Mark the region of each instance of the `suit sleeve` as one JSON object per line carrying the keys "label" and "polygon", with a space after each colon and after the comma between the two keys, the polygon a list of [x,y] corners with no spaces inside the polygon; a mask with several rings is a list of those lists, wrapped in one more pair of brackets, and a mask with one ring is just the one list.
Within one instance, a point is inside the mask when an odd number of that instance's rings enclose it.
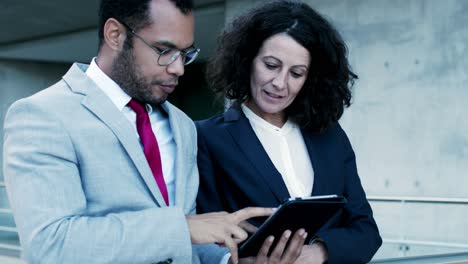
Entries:
{"label": "suit sleeve", "polygon": [[198,138],[198,153],[197,157],[200,180],[200,184],[197,199],[197,212],[201,213],[221,211],[225,211],[217,187],[217,177],[220,177],[216,170],[215,166],[216,162],[210,153],[209,148],[205,139],[205,130],[209,129],[203,125],[205,124],[197,121],[196,123]]}
{"label": "suit sleeve", "polygon": [[342,142],[346,149],[346,155],[344,161],[345,172],[344,195],[348,201],[339,224],[334,228],[326,229],[317,235],[324,240],[328,250],[329,263],[368,263],[382,243],[378,229],[372,214],[372,210],[368,202],[357,172],[355,156],[350,143],[344,131],[340,129],[340,134]]}
{"label": "suit sleeve", "polygon": [[153,263],[172,258],[175,263],[182,263],[190,261],[192,252],[190,237],[183,210],[177,207],[157,208],[126,208],[90,215],[87,200],[93,197],[86,197],[80,177],[80,168],[87,164],[81,164],[76,154],[77,149],[67,131],[54,115],[35,104],[27,103],[23,100],[12,106],[6,116],[4,130],[4,172],[9,200],[13,210],[25,258],[30,264],[39,263]]}

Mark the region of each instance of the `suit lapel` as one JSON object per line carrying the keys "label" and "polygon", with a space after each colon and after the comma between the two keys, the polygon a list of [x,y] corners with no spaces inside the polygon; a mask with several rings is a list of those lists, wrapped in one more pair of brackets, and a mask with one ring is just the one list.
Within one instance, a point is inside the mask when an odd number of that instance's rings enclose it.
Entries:
{"label": "suit lapel", "polygon": [[224,114],[225,120],[227,124],[226,128],[247,158],[247,159],[257,171],[259,176],[263,179],[265,183],[276,197],[279,203],[290,197],[289,193],[281,175],[274,166],[268,155],[261,144],[251,126],[248,120],[241,111],[233,107]]}
{"label": "suit lapel", "polygon": [[174,139],[176,146],[176,154],[174,166],[175,180],[175,195],[174,199],[175,205],[179,205],[182,206],[185,202],[185,191],[187,180],[180,176],[185,175],[183,171],[181,172],[187,165],[187,159],[190,157],[184,157],[184,153],[186,153],[183,148],[183,139],[182,132],[180,129],[180,122],[182,122],[178,117],[177,113],[172,109],[172,105],[167,101],[161,105],[168,115],[171,129]]}
{"label": "suit lapel", "polygon": [[321,195],[328,194],[326,185],[327,181],[324,177],[326,177],[326,161],[323,159],[324,155],[321,155],[321,151],[319,139],[320,135],[305,131],[303,128],[301,131],[312,165],[314,172],[314,180],[312,194],[313,196],[317,195]]}
{"label": "suit lapel", "polygon": [[163,198],[156,183],[143,151],[133,129],[130,122],[118,110],[112,102],[95,84],[92,80],[88,78],[84,73],[86,66],[82,65],[74,64],[70,70],[63,78],[70,87],[73,92],[83,94],[84,98],[82,101],[82,105],[99,118],[104,123],[109,127],[121,143],[128,154],[129,158],[132,160],[154,198],[161,207],[166,206]]}

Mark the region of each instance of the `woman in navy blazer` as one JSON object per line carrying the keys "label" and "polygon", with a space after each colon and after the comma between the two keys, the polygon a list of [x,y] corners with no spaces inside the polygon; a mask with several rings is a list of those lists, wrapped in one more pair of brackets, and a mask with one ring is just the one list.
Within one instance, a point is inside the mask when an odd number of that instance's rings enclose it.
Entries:
{"label": "woman in navy blazer", "polygon": [[296,263],[364,263],[370,261],[382,242],[368,202],[358,176],[354,152],[345,133],[338,123],[345,107],[350,106],[352,81],[357,78],[348,65],[346,46],[339,34],[328,21],[306,4],[295,1],[277,1],[262,5],[236,18],[221,35],[217,53],[209,65],[208,75],[215,93],[233,101],[231,108],[223,114],[196,123],[198,134],[198,163],[200,175],[200,187],[197,202],[198,213],[224,210],[230,212],[249,206],[275,207],[290,196],[301,196],[336,194],[346,197],[348,202],[334,224],[320,231],[313,240],[302,247],[302,253]]}

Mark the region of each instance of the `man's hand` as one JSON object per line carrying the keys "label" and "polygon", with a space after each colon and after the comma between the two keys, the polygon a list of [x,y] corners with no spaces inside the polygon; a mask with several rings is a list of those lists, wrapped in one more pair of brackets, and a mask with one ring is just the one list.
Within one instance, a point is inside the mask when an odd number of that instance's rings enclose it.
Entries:
{"label": "man's hand", "polygon": [[191,236],[191,240],[193,244],[207,244],[216,243],[225,246],[230,250],[232,259],[236,264],[238,260],[237,244],[243,241],[248,237],[247,232],[240,226],[246,226],[244,221],[250,218],[270,215],[274,212],[272,208],[268,208],[250,207],[231,213],[222,212],[193,215],[187,215],[186,217]]}
{"label": "man's hand", "polygon": [[299,257],[296,262],[298,264],[322,264],[327,262],[328,256],[327,250],[322,242],[317,242],[311,245],[304,245],[301,255]]}
{"label": "man's hand", "polygon": [[[267,256],[274,241],[274,236],[269,236],[264,242],[256,257],[252,257],[240,259],[239,263],[244,264],[274,264],[278,263],[285,264],[295,263],[296,259],[300,256],[307,234],[304,229],[299,229],[291,238],[291,231],[286,230],[283,234],[270,255],[271,256]],[[236,263],[232,258],[231,263]],[[288,243],[289,239],[290,240],[289,245]],[[288,244],[287,248],[285,247]]]}

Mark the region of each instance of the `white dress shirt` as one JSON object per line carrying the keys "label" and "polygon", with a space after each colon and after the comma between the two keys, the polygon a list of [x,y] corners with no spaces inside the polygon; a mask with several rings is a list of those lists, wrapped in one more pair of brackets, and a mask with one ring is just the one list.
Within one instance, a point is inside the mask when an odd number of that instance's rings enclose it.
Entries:
{"label": "white dress shirt", "polygon": [[311,195],[314,178],[314,173],[308,152],[299,126],[289,120],[280,128],[273,125],[257,115],[244,104],[240,107],[248,119],[254,131],[275,167],[281,175],[291,197],[302,197]]}
{"label": "white dress shirt", "polygon": [[[173,205],[175,196],[175,177],[174,170],[176,151],[176,144],[171,129],[169,120],[166,113],[162,109],[161,107],[155,108],[148,104],[145,105],[148,112],[152,128],[158,142],[160,152],[163,174],[167,189],[169,198],[169,204]],[[135,131],[135,135],[139,138],[139,136],[136,125],[136,113],[127,105],[132,98],[124,92],[117,83],[116,83],[100,69],[93,58],[86,72],[87,76],[94,81],[99,88],[109,97],[116,107],[131,123]]]}

